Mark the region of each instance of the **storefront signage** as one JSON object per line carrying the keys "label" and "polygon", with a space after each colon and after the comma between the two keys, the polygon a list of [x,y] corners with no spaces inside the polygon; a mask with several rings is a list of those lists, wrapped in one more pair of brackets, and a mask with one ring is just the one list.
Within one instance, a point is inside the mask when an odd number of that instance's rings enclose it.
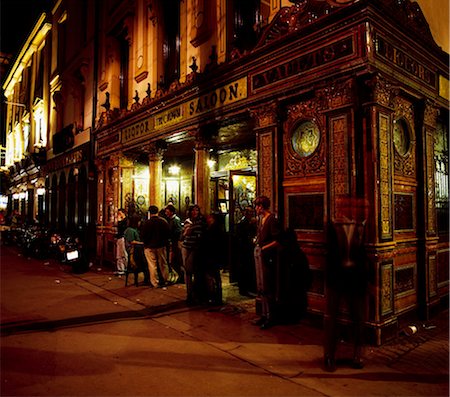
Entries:
{"label": "storefront signage", "polygon": [[228,104],[247,98],[247,77],[243,78],[218,88],[213,91],[207,93],[194,100],[187,103],[187,115],[190,117],[194,117],[212,109],[216,109]]}
{"label": "storefront signage", "polygon": [[413,75],[425,83],[434,88],[436,87],[436,75],[431,71],[403,51],[395,47],[381,37],[377,35],[376,44],[376,53],[380,56]]}
{"label": "storefront signage", "polygon": [[47,163],[46,168],[47,172],[50,172],[62,169],[66,167],[71,166],[86,160],[87,158],[87,152],[88,148],[84,146],[84,148],[76,150],[70,153],[66,153],[63,155],[56,157],[52,159]]}
{"label": "storefront signage", "polygon": [[252,79],[252,89],[255,90],[263,88],[269,85],[299,74],[303,73],[343,58],[353,54],[354,50],[353,41],[352,37],[348,37],[341,40],[322,47],[314,51],[269,69],[253,76]]}
{"label": "storefront signage", "polygon": [[[247,77],[244,77],[207,93],[197,98],[166,110],[158,113],[153,116],[125,127],[120,130],[121,136],[120,140],[122,144],[137,140],[159,129],[167,127],[185,120],[202,114],[206,112],[238,101],[247,98]],[[97,151],[101,151],[115,142],[108,140],[98,141]]]}
{"label": "storefront signage", "polygon": [[165,111],[158,114],[154,117],[154,128],[157,129],[165,127],[176,123],[182,120],[184,112],[182,106],[177,106]]}
{"label": "storefront signage", "polygon": [[138,122],[126,127],[121,130],[121,139],[122,143],[137,139],[149,133],[152,129],[151,118],[149,118]]}

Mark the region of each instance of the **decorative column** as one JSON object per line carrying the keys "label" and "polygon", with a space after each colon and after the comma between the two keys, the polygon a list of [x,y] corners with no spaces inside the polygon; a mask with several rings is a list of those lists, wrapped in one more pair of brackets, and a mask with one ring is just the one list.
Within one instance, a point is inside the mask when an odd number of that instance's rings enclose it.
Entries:
{"label": "decorative column", "polygon": [[[418,286],[420,315],[422,319],[429,319],[432,307],[439,304],[440,297],[438,293],[438,248],[439,238],[437,234],[435,183],[435,159],[434,152],[435,140],[438,112],[436,105],[430,101],[426,101],[423,105],[423,117],[422,136],[424,149],[423,150],[421,159],[423,172],[423,190],[416,192],[422,195],[424,206],[424,233],[419,244],[418,271]],[[449,265],[446,262],[444,266]]]}
{"label": "decorative column", "polygon": [[149,205],[156,205],[160,209],[163,204],[162,201],[162,192],[161,188],[162,182],[162,166],[164,149],[160,147],[154,142],[147,147],[149,163]]}
{"label": "decorative column", "polygon": [[96,261],[99,265],[103,263],[104,255],[104,230],[105,212],[104,214],[105,206],[105,188],[106,184],[105,177],[106,179],[105,170],[105,163],[103,159],[95,159],[95,165],[97,172],[97,205],[96,236]]}
{"label": "decorative column", "polygon": [[257,135],[258,171],[257,185],[258,195],[264,195],[270,198],[271,202],[271,206],[274,211],[278,213],[278,195],[279,177],[282,173],[278,171],[278,129],[277,125],[278,121],[277,112],[278,107],[276,103],[272,102],[251,110],[251,115],[255,121],[255,131]]}
{"label": "decorative column", "polygon": [[206,214],[210,212],[210,188],[209,184],[210,178],[210,170],[208,165],[209,155],[209,150],[203,137],[197,136],[195,147],[195,163],[194,186],[194,190],[195,194],[194,199],[195,204],[200,206],[202,213]]}
{"label": "decorative column", "polygon": [[374,295],[369,297],[369,319],[375,326],[373,338],[378,346],[384,339],[397,329],[397,318],[395,312],[395,296],[394,292],[395,282],[394,264],[395,250],[393,215],[393,160],[392,129],[394,113],[393,102],[395,95],[393,84],[378,75],[369,77],[365,83],[367,91],[367,100],[363,105],[364,119],[363,123],[366,134],[366,151],[364,163],[366,172],[365,179],[365,186],[366,196],[371,204],[370,212],[373,223],[368,221],[366,231],[367,241],[371,241],[367,248],[367,252],[370,259],[371,270],[374,280],[373,287]]}

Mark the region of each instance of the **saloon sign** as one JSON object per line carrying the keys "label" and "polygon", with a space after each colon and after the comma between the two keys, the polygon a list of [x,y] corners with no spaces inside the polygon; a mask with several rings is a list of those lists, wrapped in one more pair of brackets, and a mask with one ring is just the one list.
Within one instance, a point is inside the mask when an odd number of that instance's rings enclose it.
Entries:
{"label": "saloon sign", "polygon": [[196,98],[158,113],[152,116],[122,128],[121,131],[121,142],[126,143],[138,140],[143,137],[149,135],[155,131],[178,123],[203,114],[241,100],[247,98],[247,76],[219,87]]}

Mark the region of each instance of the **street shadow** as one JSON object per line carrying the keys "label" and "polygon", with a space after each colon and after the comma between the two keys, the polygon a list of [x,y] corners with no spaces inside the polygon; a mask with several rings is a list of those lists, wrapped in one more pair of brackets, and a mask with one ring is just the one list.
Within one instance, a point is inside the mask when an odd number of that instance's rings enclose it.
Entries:
{"label": "street shadow", "polygon": [[105,313],[61,319],[57,320],[21,322],[16,321],[7,323],[2,323],[0,327],[0,336],[8,336],[14,334],[29,333],[31,332],[54,331],[65,328],[70,328],[82,326],[135,319],[140,319],[157,316],[161,314],[176,313],[190,310],[184,301],[180,301],[158,306],[144,308],[141,310],[129,310],[117,312]]}

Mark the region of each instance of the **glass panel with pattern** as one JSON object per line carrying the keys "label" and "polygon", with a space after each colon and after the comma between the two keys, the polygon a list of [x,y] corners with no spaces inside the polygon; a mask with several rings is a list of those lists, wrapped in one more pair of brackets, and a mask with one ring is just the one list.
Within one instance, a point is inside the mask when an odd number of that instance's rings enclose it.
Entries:
{"label": "glass panel with pattern", "polygon": [[293,150],[301,157],[307,157],[311,155],[316,150],[319,145],[320,139],[320,131],[316,123],[310,120],[301,123],[294,131],[292,135],[291,142]]}

